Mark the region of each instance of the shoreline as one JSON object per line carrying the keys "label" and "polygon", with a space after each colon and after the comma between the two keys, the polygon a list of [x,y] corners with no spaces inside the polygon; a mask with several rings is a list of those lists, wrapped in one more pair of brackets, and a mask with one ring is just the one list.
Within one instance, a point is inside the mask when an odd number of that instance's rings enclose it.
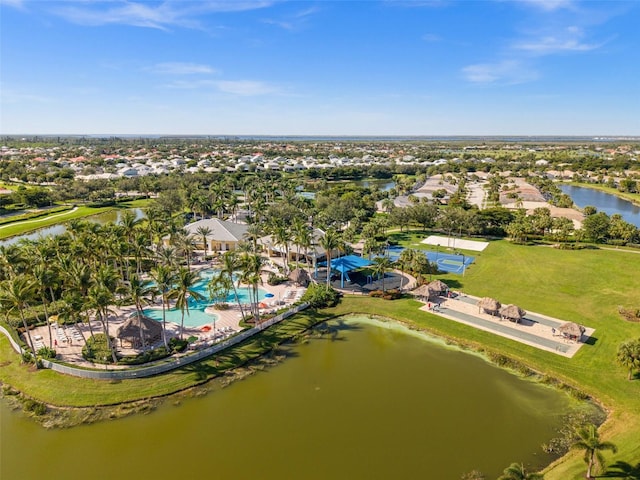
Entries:
{"label": "shoreline", "polygon": [[579,187],[592,189],[615,196],[618,198],[629,202],[636,206],[640,206],[640,198],[636,198],[633,194],[628,194],[625,192],[621,192],[614,188],[611,188],[601,184],[595,184],[578,182],[568,181],[562,181],[561,183],[567,185]]}

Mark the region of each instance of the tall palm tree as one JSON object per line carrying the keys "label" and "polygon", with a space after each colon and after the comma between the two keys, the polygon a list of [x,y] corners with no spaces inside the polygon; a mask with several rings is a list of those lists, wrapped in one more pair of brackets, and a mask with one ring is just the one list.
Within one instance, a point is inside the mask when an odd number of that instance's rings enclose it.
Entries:
{"label": "tall palm tree", "polygon": [[142,320],[143,312],[143,306],[148,304],[151,296],[155,293],[156,289],[150,280],[143,280],[137,275],[133,275],[128,282],[128,292],[135,305],[139,320],[140,336],[141,343],[143,350],[146,350],[146,344],[145,344]]}
{"label": "tall palm tree", "polygon": [[43,308],[48,329],[49,337],[49,347],[53,348],[51,326],[49,320],[47,293],[52,289],[56,279],[53,270],[43,263],[38,263],[34,265],[32,270],[34,279],[36,283],[36,291],[39,295]]}
{"label": "tall palm tree", "polygon": [[205,297],[197,291],[193,289],[193,286],[199,279],[197,274],[189,269],[190,268],[181,267],[176,275],[175,284],[169,294],[169,298],[174,298],[176,302],[176,307],[181,310],[181,322],[180,339],[183,339],[184,327],[184,322],[185,310],[189,315],[189,299],[192,298],[197,301],[201,300]]}
{"label": "tall palm tree", "polygon": [[212,232],[211,228],[207,226],[200,226],[196,229],[196,233],[201,236],[202,239],[204,252],[205,256],[206,256],[208,249],[209,251],[208,245],[207,238]]}
{"label": "tall palm tree", "polygon": [[331,270],[331,261],[332,251],[339,247],[340,241],[339,235],[334,229],[330,228],[325,232],[324,236],[321,237],[319,242],[321,247],[325,250],[327,259],[327,277],[326,282],[328,288],[330,286]]}
{"label": "tall palm tree", "polygon": [[617,452],[617,447],[611,442],[600,440],[598,431],[596,425],[590,424],[577,430],[578,440],[570,448],[575,449],[584,450],[584,460],[587,465],[586,479],[593,479],[592,472],[593,469],[602,470],[604,467],[605,461],[601,451],[609,450],[614,453]]}
{"label": "tall palm tree", "polygon": [[258,285],[261,281],[261,275],[265,261],[265,258],[257,254],[245,254],[242,259],[242,263],[241,278],[242,282],[250,286],[251,290],[251,296],[250,307],[255,319],[256,324],[258,324],[260,320],[259,303],[259,289]]}
{"label": "tall palm tree", "polygon": [[166,310],[168,307],[168,296],[173,286],[175,278],[175,271],[168,265],[160,265],[151,271],[151,277],[155,283],[157,291],[161,294],[162,312],[163,342],[166,349],[168,348],[168,344],[166,336]]}
{"label": "tall palm tree", "polygon": [[[241,263],[239,258],[236,252],[231,251],[223,253],[222,260],[221,273],[225,274],[231,282],[236,300],[241,313],[241,316],[244,320],[244,312],[242,304],[238,295],[236,282],[235,284],[234,279],[234,273],[241,269]],[[238,278],[238,285],[240,281]]]}
{"label": "tall palm tree", "polygon": [[543,480],[543,474],[537,473],[529,473],[523,465],[522,463],[513,463],[503,471],[503,475],[500,476],[498,480]]}
{"label": "tall palm tree", "polygon": [[33,299],[36,288],[36,284],[35,280],[23,274],[19,274],[13,278],[0,282],[0,306],[8,313],[14,310],[18,310],[27,338],[35,359],[36,357],[36,352],[24,314],[25,310],[29,307],[29,302]]}
{"label": "tall palm tree", "polygon": [[373,261],[372,272],[377,276],[382,278],[382,288],[383,294],[385,291],[385,285],[384,280],[386,272],[392,268],[392,262],[388,257],[384,256],[385,257],[376,257]]}

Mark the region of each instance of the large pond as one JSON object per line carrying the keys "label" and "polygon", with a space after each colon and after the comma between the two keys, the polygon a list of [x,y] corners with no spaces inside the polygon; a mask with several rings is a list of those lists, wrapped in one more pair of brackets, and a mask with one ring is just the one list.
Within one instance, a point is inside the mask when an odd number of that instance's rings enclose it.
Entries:
{"label": "large pond", "polygon": [[154,413],[64,430],[49,431],[0,404],[0,432],[2,457],[0,478],[55,478],[76,479],[151,478],[155,479],[198,478],[269,479],[295,478],[314,479],[379,479],[402,478],[456,479],[473,469],[480,469],[489,478],[495,478],[512,462],[522,462],[534,470],[550,462],[539,446],[552,437],[570,403],[566,396],[548,388],[521,379],[484,361],[479,356],[453,349],[392,324],[351,320],[344,323],[332,322],[333,333],[300,345],[282,348],[289,356],[284,362],[225,388],[213,383],[209,395],[182,401],[179,405],[169,400]]}
{"label": "large pond", "polygon": [[[19,235],[0,241],[0,245],[10,245],[24,239],[35,240],[42,237],[59,235],[65,232],[66,228],[65,224],[58,224],[39,229],[26,234]],[[114,210],[84,218],[84,220],[93,221],[97,223],[104,224],[112,222],[119,222],[124,211],[122,210]],[[137,219],[144,218],[145,216],[144,211],[139,208],[129,209],[135,214]]]}
{"label": "large pond", "polygon": [[640,228],[640,207],[628,201],[611,194],[597,190],[588,188],[570,185],[561,185],[558,186],[563,192],[570,196],[575,204],[580,208],[587,206],[593,206],[610,216],[614,214],[620,214],[624,220]]}

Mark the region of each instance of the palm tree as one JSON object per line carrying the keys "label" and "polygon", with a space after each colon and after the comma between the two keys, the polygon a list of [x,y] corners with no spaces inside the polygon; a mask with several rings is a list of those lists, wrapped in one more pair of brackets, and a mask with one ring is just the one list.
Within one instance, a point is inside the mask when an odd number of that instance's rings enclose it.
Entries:
{"label": "palm tree", "polygon": [[636,339],[620,344],[617,353],[616,359],[619,364],[628,369],[628,380],[632,380],[633,376],[633,370],[640,368],[640,339]]}
{"label": "palm tree", "polygon": [[510,466],[503,470],[503,474],[497,480],[541,480],[544,478],[543,474],[537,473],[529,473],[523,465],[522,463],[512,463]]}
{"label": "palm tree", "polygon": [[32,270],[34,278],[36,282],[36,289],[40,296],[41,303],[42,303],[49,334],[49,347],[53,348],[51,326],[49,320],[49,315],[47,305],[48,304],[47,295],[48,291],[51,291],[56,279],[53,270],[47,267],[47,265],[43,263],[39,263],[34,265]]}
{"label": "palm tree", "polygon": [[212,234],[212,231],[210,227],[204,226],[200,226],[196,229],[196,233],[202,237],[203,246],[205,257],[209,249],[208,248],[207,237]]}
{"label": "palm tree", "polygon": [[14,310],[18,311],[35,360],[36,356],[36,352],[24,314],[25,310],[29,307],[28,302],[32,300],[36,289],[36,282],[22,273],[10,279],[0,282],[0,306],[8,313]]}
{"label": "palm tree", "polygon": [[184,327],[184,320],[185,310],[189,315],[189,299],[192,298],[197,301],[202,300],[204,296],[192,288],[193,286],[199,279],[197,274],[189,269],[190,268],[181,267],[176,276],[176,281],[175,285],[169,293],[169,298],[175,298],[176,302],[176,307],[181,310],[181,322],[180,339],[183,339]]}
{"label": "palm tree", "polygon": [[598,431],[596,425],[590,424],[581,428],[576,431],[579,439],[570,447],[574,449],[584,450],[584,460],[587,465],[586,479],[593,479],[592,470],[594,467],[599,470],[604,469],[605,461],[601,451],[609,450],[616,454],[618,448],[611,442],[600,440]]}
{"label": "palm tree", "polygon": [[259,290],[258,285],[261,281],[261,275],[265,261],[265,258],[257,254],[247,254],[242,257],[241,281],[251,287],[251,296],[250,307],[255,319],[256,324],[260,322],[259,315]]}
{"label": "palm tree", "polygon": [[392,262],[388,257],[384,256],[385,257],[376,257],[373,261],[372,271],[374,275],[382,278],[382,288],[383,294],[385,291],[385,285],[384,280],[386,272],[392,268]]}
{"label": "palm tree", "polygon": [[174,270],[169,265],[160,265],[151,271],[151,277],[155,283],[157,291],[161,294],[162,312],[163,340],[165,348],[168,348],[168,344],[166,336],[166,310],[168,307],[168,295],[172,288],[174,282],[175,276]]}
{"label": "palm tree", "polygon": [[328,288],[330,286],[331,270],[331,261],[332,251],[338,248],[339,243],[339,234],[333,229],[328,229],[322,237],[321,237],[319,242],[321,247],[325,250],[327,259],[327,277],[326,282]]}
{"label": "palm tree", "polygon": [[142,319],[143,313],[143,305],[147,305],[151,296],[153,295],[156,290],[151,281],[147,280],[143,280],[137,275],[133,275],[128,282],[128,288],[131,298],[135,305],[137,313],[139,318],[140,336],[141,343],[143,350],[146,350],[145,340],[144,340]]}
{"label": "palm tree", "polygon": [[239,258],[237,254],[232,251],[223,253],[222,260],[221,273],[225,274],[231,282],[236,300],[238,304],[241,314],[241,315],[244,320],[244,311],[237,291],[237,287],[234,281],[234,273],[241,268],[241,263]]}

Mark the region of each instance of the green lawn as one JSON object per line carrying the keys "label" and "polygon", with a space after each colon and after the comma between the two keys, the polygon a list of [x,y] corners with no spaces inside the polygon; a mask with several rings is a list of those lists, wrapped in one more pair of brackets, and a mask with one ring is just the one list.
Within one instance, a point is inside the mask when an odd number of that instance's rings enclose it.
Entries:
{"label": "green lawn", "polygon": [[[617,455],[605,454],[611,462],[619,460],[634,464],[640,461],[640,380],[627,381],[627,371],[615,363],[615,352],[623,340],[640,337],[640,324],[626,322],[616,313],[619,305],[640,307],[640,254],[629,251],[587,249],[575,251],[559,250],[543,246],[522,246],[503,241],[493,241],[464,275],[439,275],[453,288],[477,296],[491,295],[504,303],[515,303],[525,309],[580,323],[595,329],[593,342],[584,346],[571,360],[419,310],[420,304],[412,298],[390,301],[361,296],[345,297],[340,305],[317,314],[306,312],[270,330],[262,337],[252,339],[220,356],[218,365],[211,359],[155,378],[110,382],[84,380],[57,374],[51,371],[32,371],[22,365],[4,337],[0,338],[0,381],[12,385],[39,400],[53,404],[74,406],[118,403],[168,394],[206,381],[224,370],[251,359],[292,335],[298,334],[313,324],[333,316],[357,312],[391,318],[474,347],[501,353],[526,364],[536,370],[559,379],[592,396],[603,404],[611,414],[601,430],[602,437],[615,443],[620,450]],[[581,455],[572,453],[550,467],[544,477],[548,480],[563,480],[583,478],[585,470]]]}
{"label": "green lawn", "polygon": [[80,206],[75,210],[71,210],[61,213],[56,213],[31,220],[26,220],[0,226],[0,239],[22,234],[42,228],[66,222],[73,219],[86,217],[110,211],[116,209],[143,208],[147,206],[150,201],[147,199],[122,202],[112,206],[95,208],[86,206]]}

